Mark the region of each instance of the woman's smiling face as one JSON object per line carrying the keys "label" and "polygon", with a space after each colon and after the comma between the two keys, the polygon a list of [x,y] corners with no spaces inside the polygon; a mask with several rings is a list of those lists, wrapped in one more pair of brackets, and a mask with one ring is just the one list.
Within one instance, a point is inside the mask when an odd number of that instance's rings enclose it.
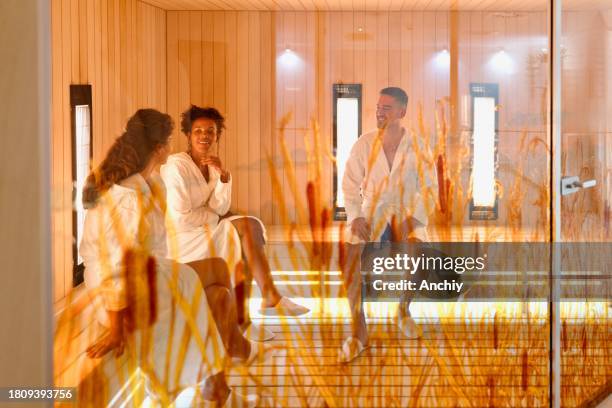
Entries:
{"label": "woman's smiling face", "polygon": [[192,152],[202,155],[208,156],[217,141],[217,127],[214,120],[206,118],[198,118],[192,124],[189,136],[190,139]]}

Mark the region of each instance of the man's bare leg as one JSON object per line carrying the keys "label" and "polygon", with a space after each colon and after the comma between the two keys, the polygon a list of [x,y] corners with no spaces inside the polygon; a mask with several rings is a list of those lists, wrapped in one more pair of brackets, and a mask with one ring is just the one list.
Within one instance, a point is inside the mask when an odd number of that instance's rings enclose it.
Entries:
{"label": "man's bare leg", "polygon": [[367,345],[369,340],[362,300],[361,269],[360,261],[363,245],[359,244],[356,245],[345,243],[345,252],[346,256],[341,265],[342,275],[347,293],[352,319],[352,335],[360,340],[363,345]]}

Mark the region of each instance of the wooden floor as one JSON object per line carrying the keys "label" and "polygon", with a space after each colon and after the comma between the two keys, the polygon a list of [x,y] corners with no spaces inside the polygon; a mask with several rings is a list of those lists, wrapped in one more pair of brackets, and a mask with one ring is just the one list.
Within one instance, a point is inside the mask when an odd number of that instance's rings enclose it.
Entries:
{"label": "wooden floor", "polygon": [[[323,307],[314,306],[312,314],[296,319],[282,319],[257,316],[253,319],[275,333],[276,337],[270,342],[275,348],[275,356],[247,370],[237,369],[228,371],[229,383],[244,393],[259,393],[262,397],[260,407],[549,407],[548,393],[549,329],[545,318],[494,317],[480,304],[480,317],[456,318],[449,315],[442,319],[428,316],[424,308],[415,307],[418,322],[424,330],[423,339],[407,340],[399,332],[391,316],[395,313],[394,304],[371,305],[369,324],[372,347],[350,365],[337,363],[337,354],[343,340],[350,332],[349,321],[346,317],[347,305],[340,299],[329,299]],[[610,351],[610,327],[603,321],[594,321],[591,327],[573,323],[568,319],[564,325],[563,350],[563,383],[562,398],[564,407],[584,406],[595,397],[610,391],[609,384],[612,366]],[[190,406],[191,400],[188,392],[177,399],[177,406]]]}
{"label": "wooden floor", "polygon": [[[339,364],[337,358],[342,342],[350,333],[350,315],[339,271],[329,267],[322,272],[288,266],[287,259],[271,254],[275,282],[282,293],[310,308],[312,312],[298,318],[273,318],[258,314],[259,294],[255,286],[250,306],[253,321],[274,332],[274,356],[247,369],[233,368],[227,372],[229,384],[243,393],[256,393],[262,396],[261,407],[549,407],[549,355],[550,333],[547,304],[465,302],[461,303],[413,303],[410,310],[425,334],[418,340],[405,340],[395,324],[397,303],[369,303],[365,305],[371,339],[370,348],[350,365]],[[594,406],[595,400],[610,393],[612,374],[612,328],[608,303],[581,303],[564,305],[562,335],[562,407]],[[60,330],[56,338],[56,384],[71,385],[84,375],[95,376],[96,368],[84,355],[84,347],[96,338],[96,331],[78,323],[70,326],[71,340]],[[194,389],[187,389],[176,401],[176,407],[192,406]],[[282,231],[268,231],[271,243],[283,241]],[[79,297],[76,309],[87,313],[86,298]],[[111,406],[125,406],[118,399]],[[93,321],[92,315],[82,321]],[[143,407],[152,405],[146,399]]]}
{"label": "wooden floor", "polygon": [[[253,313],[253,320],[275,333],[275,338],[270,342],[274,347],[274,356],[247,369],[233,368],[227,372],[229,384],[244,393],[258,393],[263,397],[259,406],[266,407],[548,407],[549,329],[545,313],[546,305],[535,305],[522,309],[521,305],[470,303],[460,305],[452,304],[414,303],[410,309],[425,333],[420,340],[405,340],[394,323],[396,305],[392,303],[366,304],[372,346],[350,365],[337,363],[337,355],[343,340],[350,332],[347,301],[341,298],[324,299],[294,298],[312,309],[309,314],[298,318],[272,318]],[[605,304],[590,304],[587,317],[575,312],[580,309],[575,304],[566,311],[562,333],[562,401],[564,407],[586,407],[589,401],[609,394],[612,371],[611,336],[612,332]],[[194,390],[188,390],[176,400],[176,407],[193,406],[189,393]],[[79,351],[76,356],[80,375],[92,362]],[[88,344],[97,336],[90,333],[81,343]],[[70,385],[68,368],[63,375],[65,385]],[[256,310],[259,299],[251,299],[251,310]],[[105,382],[118,380],[109,377],[100,381]],[[111,406],[125,406],[118,400]],[[146,402],[140,406],[152,406]]]}

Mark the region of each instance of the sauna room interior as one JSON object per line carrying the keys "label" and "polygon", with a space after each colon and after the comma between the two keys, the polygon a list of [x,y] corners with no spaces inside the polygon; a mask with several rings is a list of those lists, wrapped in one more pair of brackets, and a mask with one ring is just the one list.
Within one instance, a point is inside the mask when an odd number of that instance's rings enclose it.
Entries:
{"label": "sauna room interior", "polygon": [[[610,337],[610,244],[612,236],[612,0],[49,0],[47,5],[49,102],[50,286],[53,320],[52,382],[57,386],[77,387],[79,406],[156,406],[148,392],[144,373],[124,358],[89,359],[84,351],[105,329],[94,318],[91,296],[83,285],[83,260],[77,250],[83,231],[82,187],[89,172],[98,166],[132,114],[142,107],[168,113],[175,122],[171,143],[174,154],[187,150],[187,138],[180,132],[180,114],[191,105],[216,107],[226,118],[226,128],[216,151],[232,177],[231,212],[259,217],[267,229],[266,252],[278,290],[311,310],[298,318],[269,317],[257,312],[262,296],[256,284],[251,287],[251,319],[275,333],[273,359],[244,369],[228,370],[228,385],[260,394],[260,407],[605,407],[612,388],[612,359]],[[583,288],[595,284],[597,295],[574,295],[551,303],[550,297],[499,298],[465,297],[443,301],[414,301],[409,310],[424,334],[418,339],[404,339],[394,322],[398,302],[363,302],[370,333],[370,348],[350,365],[338,364],[337,353],[351,329],[351,317],[339,265],[346,218],[341,184],[350,149],[360,135],[377,128],[376,112],[380,89],[393,86],[405,89],[409,99],[403,124],[410,138],[426,212],[428,236],[432,242],[547,245],[600,244],[604,267],[594,271],[583,265],[559,284]],[[175,401],[177,407],[197,405],[197,390],[188,387]],[[543,275],[544,294],[553,294],[559,281]]]}

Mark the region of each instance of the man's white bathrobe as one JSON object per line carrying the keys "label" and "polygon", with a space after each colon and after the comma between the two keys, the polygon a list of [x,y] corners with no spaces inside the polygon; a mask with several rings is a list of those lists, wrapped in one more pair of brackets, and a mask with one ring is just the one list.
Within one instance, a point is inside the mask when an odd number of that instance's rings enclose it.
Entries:
{"label": "man's white bathrobe", "polygon": [[[379,241],[387,225],[395,214],[398,224],[403,221],[410,215],[426,226],[427,219],[419,188],[415,154],[412,148],[412,143],[407,130],[403,128],[403,135],[390,169],[382,145],[382,141],[377,130],[366,133],[360,136],[353,146],[346,164],[342,182],[343,191],[347,216],[346,242],[355,244],[364,241],[351,233],[351,223],[355,218],[364,217],[371,227],[371,241]],[[425,228],[418,228],[416,236],[425,239]]]}
{"label": "man's white bathrobe", "polygon": [[[208,183],[199,168],[187,152],[170,155],[166,164],[161,167],[161,174],[167,190],[167,211],[168,245],[170,257],[182,263],[186,263],[212,257],[221,257],[227,262],[230,271],[234,271],[236,265],[241,259],[241,246],[239,234],[231,221],[245,216],[232,216],[220,220],[220,216],[226,214],[230,208],[232,183],[231,177],[227,183],[223,183],[217,170],[209,166],[210,174]],[[265,228],[262,222],[255,217],[247,216],[258,221],[265,235]],[[235,273],[231,273],[232,279]]]}
{"label": "man's white bathrobe", "polygon": [[[146,325],[135,331],[135,351],[138,365],[148,374],[153,374],[162,384],[167,383],[169,393],[176,394],[186,387],[194,385],[211,375],[223,371],[222,361],[225,357],[224,347],[209,309],[206,297],[197,274],[189,266],[178,264],[166,258],[166,237],[163,212],[165,197],[162,180],[157,174],[152,189],[142,176],[137,173],[114,185],[101,196],[96,206],[88,210],[85,217],[83,237],[79,248],[85,264],[85,284],[94,302],[97,317],[104,326],[109,325],[107,311],[119,311],[142,300],[142,292],[133,291],[134,286],[155,288],[156,318],[149,331],[143,329]],[[138,274],[129,269],[131,285],[127,280],[124,257],[127,249],[146,261],[151,255],[155,260],[154,286],[146,273]],[[142,353],[142,343],[149,336],[152,341],[148,352]]]}

